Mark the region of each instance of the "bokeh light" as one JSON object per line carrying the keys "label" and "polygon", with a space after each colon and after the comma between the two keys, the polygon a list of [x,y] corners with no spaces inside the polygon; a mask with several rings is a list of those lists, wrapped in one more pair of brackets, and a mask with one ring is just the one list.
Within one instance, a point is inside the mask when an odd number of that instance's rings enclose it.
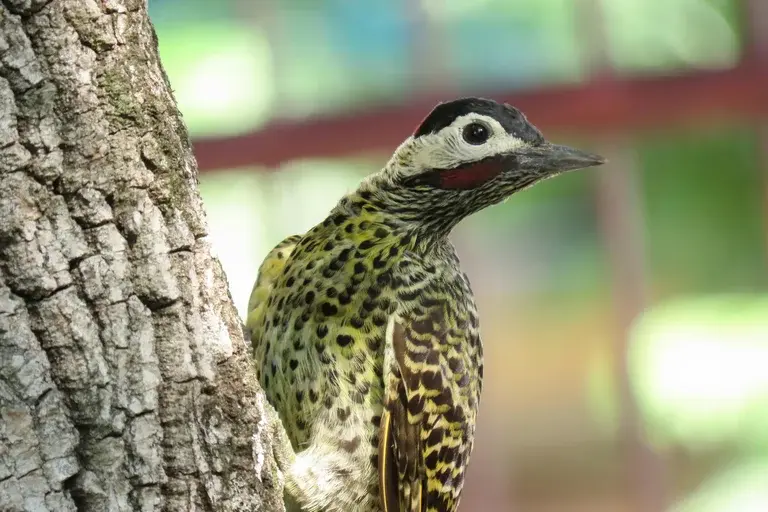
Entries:
{"label": "bokeh light", "polygon": [[676,300],[660,304],[640,318],[633,333],[631,350],[629,354],[631,376],[640,405],[655,440],[664,443],[678,443],[694,448],[730,443],[752,447],[768,442],[768,326],[768,295],[729,295]]}

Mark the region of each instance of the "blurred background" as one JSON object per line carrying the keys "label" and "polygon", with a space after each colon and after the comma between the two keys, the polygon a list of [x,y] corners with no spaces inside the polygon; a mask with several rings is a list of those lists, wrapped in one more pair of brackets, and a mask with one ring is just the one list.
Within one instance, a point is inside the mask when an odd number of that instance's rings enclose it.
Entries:
{"label": "blurred background", "polygon": [[476,444],[461,510],[544,512],[768,512],[768,19],[766,0],[341,0],[150,0],[150,11],[159,36],[161,55],[193,139],[214,244],[229,276],[232,295],[242,315],[262,256],[282,238],[311,228],[365,175],[378,170],[437,102],[463,95],[485,96],[517,105],[553,140],[601,152],[610,158],[609,165],[552,179],[464,222],[453,237],[477,295],[486,347],[486,379]]}

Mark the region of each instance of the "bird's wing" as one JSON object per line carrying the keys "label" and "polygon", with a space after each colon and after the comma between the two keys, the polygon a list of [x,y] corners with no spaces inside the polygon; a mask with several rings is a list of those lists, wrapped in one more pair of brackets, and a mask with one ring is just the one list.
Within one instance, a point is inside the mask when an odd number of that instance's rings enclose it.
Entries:
{"label": "bird's wing", "polygon": [[465,332],[448,326],[451,322],[443,305],[439,304],[406,315],[393,316],[388,326],[384,366],[385,391],[379,443],[379,473],[381,498],[385,512],[452,512],[456,510],[463,481],[464,470],[470,449],[478,392],[466,373],[472,363]]}
{"label": "bird's wing", "polygon": [[245,339],[251,341],[255,346],[261,335],[259,330],[267,301],[276,280],[280,276],[291,253],[303,235],[292,235],[283,240],[268,253],[259,268],[257,279],[252,289],[247,308],[247,316],[244,329]]}

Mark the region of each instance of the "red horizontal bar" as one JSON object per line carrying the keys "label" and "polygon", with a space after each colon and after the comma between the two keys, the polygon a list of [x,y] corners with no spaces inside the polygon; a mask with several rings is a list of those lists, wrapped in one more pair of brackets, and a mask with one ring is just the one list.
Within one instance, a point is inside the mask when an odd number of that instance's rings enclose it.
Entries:
{"label": "red horizontal bar", "polygon": [[[642,129],[729,121],[750,122],[768,119],[768,69],[755,65],[744,64],[728,70],[698,72],[684,75],[641,77],[597,80],[581,85],[560,85],[510,93],[488,94],[484,96],[513,104],[525,112],[529,119],[546,133],[556,131],[571,131],[589,135],[633,131]],[[450,98],[436,97],[418,99],[394,106],[295,121],[276,121],[255,132],[227,138],[205,138],[194,141],[194,149],[200,170],[205,171],[258,165],[272,167],[293,159],[313,157],[338,157],[376,151],[390,152],[410,134],[436,103]]]}

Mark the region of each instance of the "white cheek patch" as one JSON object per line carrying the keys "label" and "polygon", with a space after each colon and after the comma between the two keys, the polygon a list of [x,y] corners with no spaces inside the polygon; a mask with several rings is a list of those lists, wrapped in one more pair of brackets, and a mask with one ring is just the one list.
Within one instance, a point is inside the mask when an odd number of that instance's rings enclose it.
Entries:
{"label": "white cheek patch", "polygon": [[[381,179],[392,181],[397,177],[408,177],[418,175],[430,170],[441,169],[455,169],[472,162],[480,162],[493,156],[505,153],[510,153],[525,147],[529,144],[507,133],[498,121],[488,116],[472,113],[458,118],[450,125],[437,133],[416,137],[408,137],[397,149],[381,173],[377,173],[368,177],[361,186],[366,187],[366,183]],[[492,135],[484,144],[476,145],[469,144],[463,138],[462,133],[463,127],[473,122],[482,122],[491,128]],[[482,180],[481,176],[464,176],[453,181],[456,189],[472,185],[473,181]],[[481,166],[476,169],[487,176],[492,174],[490,169]]]}
{"label": "white cheek patch", "polygon": [[[476,114],[469,114],[458,118],[449,126],[437,133],[422,137],[420,148],[414,152],[414,162],[417,170],[432,169],[449,169],[468,162],[476,162],[486,158],[504,153],[512,152],[528,144],[524,141],[507,133],[497,120],[490,117]],[[462,132],[463,128],[473,122],[481,122],[489,126],[492,131],[492,135],[485,144],[473,145],[463,140]]]}

